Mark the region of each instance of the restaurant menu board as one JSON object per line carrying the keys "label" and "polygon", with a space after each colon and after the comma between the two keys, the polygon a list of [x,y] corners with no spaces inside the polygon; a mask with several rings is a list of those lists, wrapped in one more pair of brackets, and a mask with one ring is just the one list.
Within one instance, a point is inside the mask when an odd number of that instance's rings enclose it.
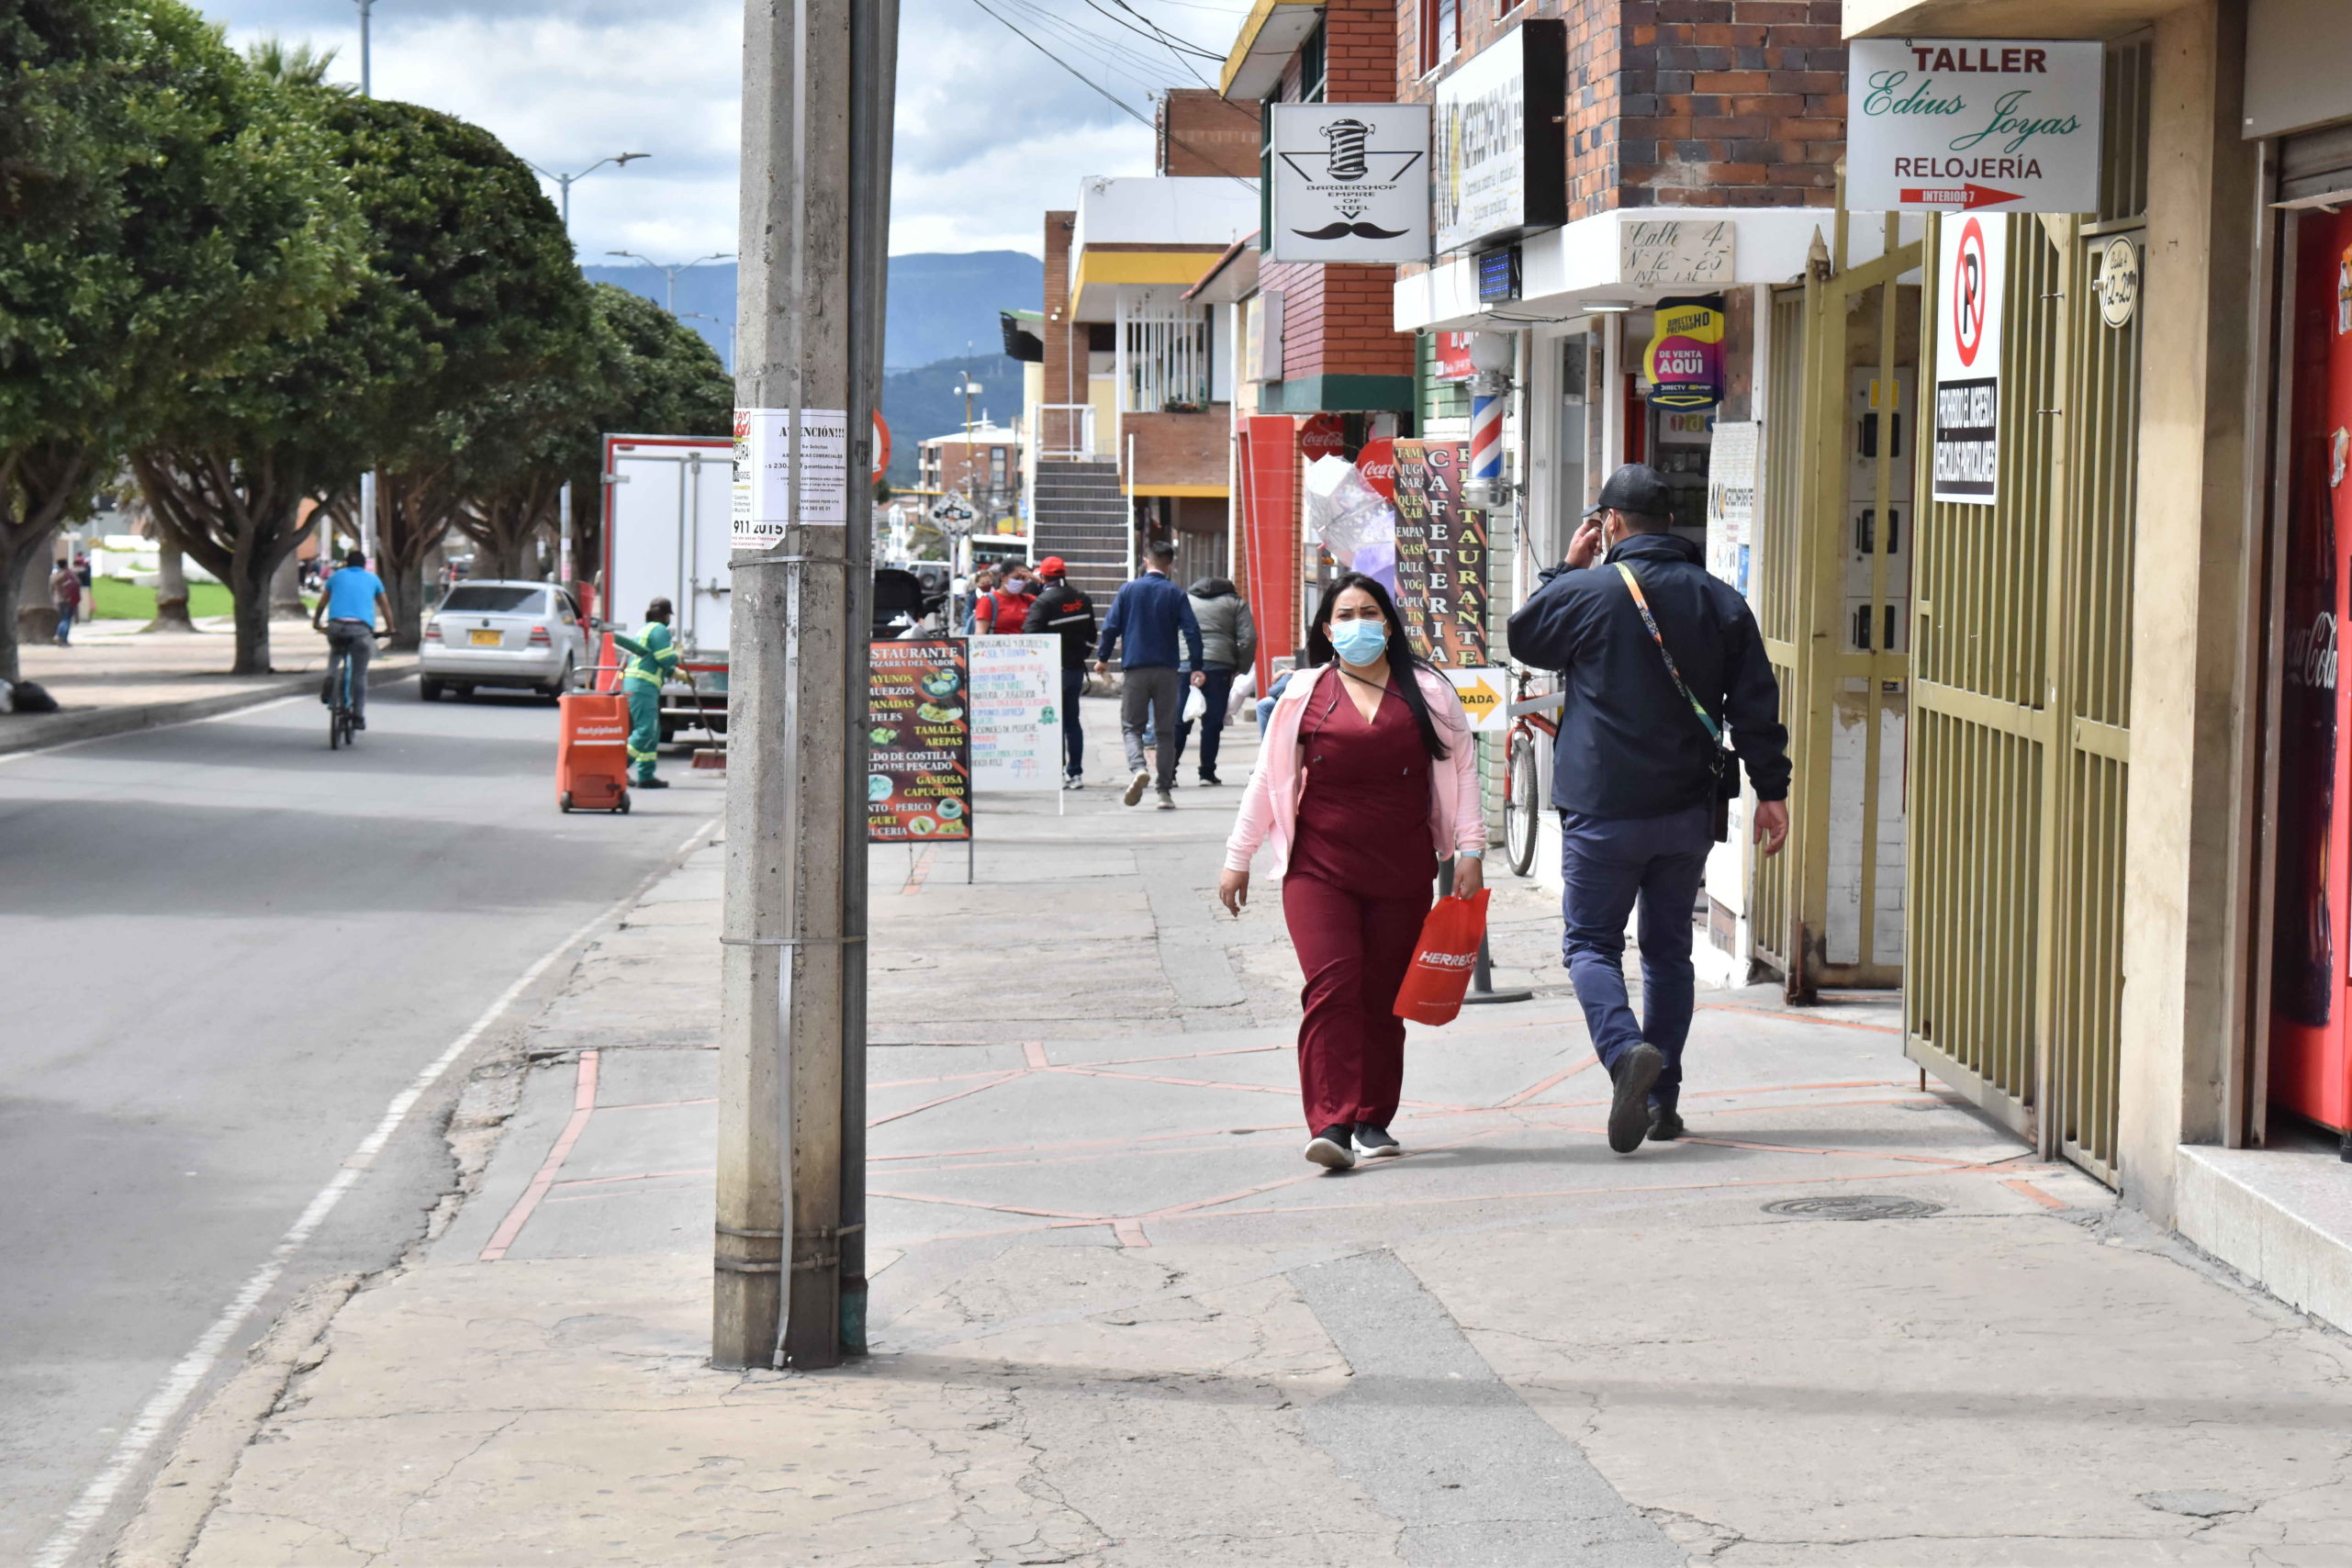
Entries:
{"label": "restaurant menu board", "polygon": [[964,840],[970,836],[970,720],[964,644],[954,640],[921,641],[879,640],[870,643],[868,723],[868,842],[895,843],[928,839]]}
{"label": "restaurant menu board", "polygon": [[976,789],[1058,790],[1061,778],[1061,640],[1058,636],[989,635],[968,641],[969,705],[971,721],[971,777]]}
{"label": "restaurant menu board", "polygon": [[1487,666],[1487,542],[1484,517],[1459,505],[1465,458],[1462,442],[1398,439],[1394,443],[1397,605],[1416,653],[1439,668]]}

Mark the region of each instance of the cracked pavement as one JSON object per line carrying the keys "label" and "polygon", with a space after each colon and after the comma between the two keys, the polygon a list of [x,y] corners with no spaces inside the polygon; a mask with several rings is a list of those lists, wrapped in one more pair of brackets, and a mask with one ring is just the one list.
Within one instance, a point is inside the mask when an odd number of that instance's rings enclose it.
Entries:
{"label": "cracked pavement", "polygon": [[[872,856],[871,1357],[835,1373],[733,1373],[707,1367],[718,854],[697,856],[597,948],[457,1117],[471,1187],[420,1256],[350,1297],[248,1445],[185,1561],[201,1568],[784,1562],[852,1568],[944,1565],[1635,1565],[2347,1564],[2352,1557],[2352,1345],[2225,1275],[1919,1078],[1900,1054],[1891,998],[1790,1014],[1769,991],[1706,993],[1690,1052],[1689,1141],[1615,1157],[1602,1139],[1604,1087],[1563,980],[1541,890],[1501,876],[1495,901],[1497,985],[1534,985],[1539,997],[1411,1036],[1400,1159],[1338,1175],[1305,1165],[1290,1045],[1297,983],[1272,890],[1238,924],[1213,908],[1217,850],[1239,791],[1183,789],[1176,813],[1123,811],[1113,793],[982,799],[975,884],[952,848]],[[1773,1200],[1845,1193],[1933,1204],[1924,1217],[1855,1221],[1767,1214]]]}

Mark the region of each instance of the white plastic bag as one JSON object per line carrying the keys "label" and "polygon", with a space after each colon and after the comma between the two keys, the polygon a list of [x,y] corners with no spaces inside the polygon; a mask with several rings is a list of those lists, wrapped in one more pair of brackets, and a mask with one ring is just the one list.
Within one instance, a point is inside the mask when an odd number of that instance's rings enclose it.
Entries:
{"label": "white plastic bag", "polygon": [[1395,514],[1392,504],[1381,497],[1354,465],[1337,456],[1325,456],[1306,465],[1304,476],[1305,520],[1324,550],[1344,569],[1361,571],[1380,580],[1394,593]]}
{"label": "white plastic bag", "polygon": [[1207,706],[1204,690],[1197,687],[1189,687],[1182,708],[1181,719],[1184,723],[1195,722],[1204,719]]}

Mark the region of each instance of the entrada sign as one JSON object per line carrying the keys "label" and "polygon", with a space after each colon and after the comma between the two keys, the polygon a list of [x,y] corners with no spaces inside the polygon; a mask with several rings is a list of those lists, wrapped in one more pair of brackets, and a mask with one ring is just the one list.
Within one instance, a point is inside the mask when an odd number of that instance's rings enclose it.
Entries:
{"label": "entrada sign", "polygon": [[2095,211],[2098,206],[2104,46],[2095,40],[1910,39],[1850,41],[1846,205],[1856,210],[1921,209],[1956,212],[1977,210],[2069,213]]}

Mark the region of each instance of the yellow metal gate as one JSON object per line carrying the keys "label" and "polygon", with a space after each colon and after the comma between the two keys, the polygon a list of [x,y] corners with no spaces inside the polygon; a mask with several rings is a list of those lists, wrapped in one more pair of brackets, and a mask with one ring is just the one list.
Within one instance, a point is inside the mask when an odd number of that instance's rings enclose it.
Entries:
{"label": "yellow metal gate", "polygon": [[1920,265],[1920,244],[1902,245],[1891,214],[1876,225],[1877,253],[1855,263],[1848,214],[1836,210],[1801,285],[1775,291],[1764,487],[1759,518],[1755,605],[1766,651],[1778,677],[1794,769],[1788,851],[1757,865],[1753,925],[1758,954],[1781,970],[1789,997],[1803,1000],[1825,986],[1891,987],[1902,983],[1906,853],[1902,785],[1907,752],[1910,579],[1918,287],[1899,280]]}
{"label": "yellow metal gate", "polygon": [[[1921,504],[1915,613],[1906,1052],[2025,1136],[2111,1182],[2116,1114],[2122,862],[2129,751],[2133,546],[2142,322],[2104,315],[2098,284],[2110,263],[2138,264],[2145,194],[2146,45],[2118,46],[2109,56],[2107,168],[2100,218],[2015,217],[2009,222],[1996,505]],[[1923,331],[1921,387],[1932,387],[1935,333]],[[1927,491],[1929,442],[1922,441],[1919,485]],[[1941,282],[1929,268],[1928,322]]]}

